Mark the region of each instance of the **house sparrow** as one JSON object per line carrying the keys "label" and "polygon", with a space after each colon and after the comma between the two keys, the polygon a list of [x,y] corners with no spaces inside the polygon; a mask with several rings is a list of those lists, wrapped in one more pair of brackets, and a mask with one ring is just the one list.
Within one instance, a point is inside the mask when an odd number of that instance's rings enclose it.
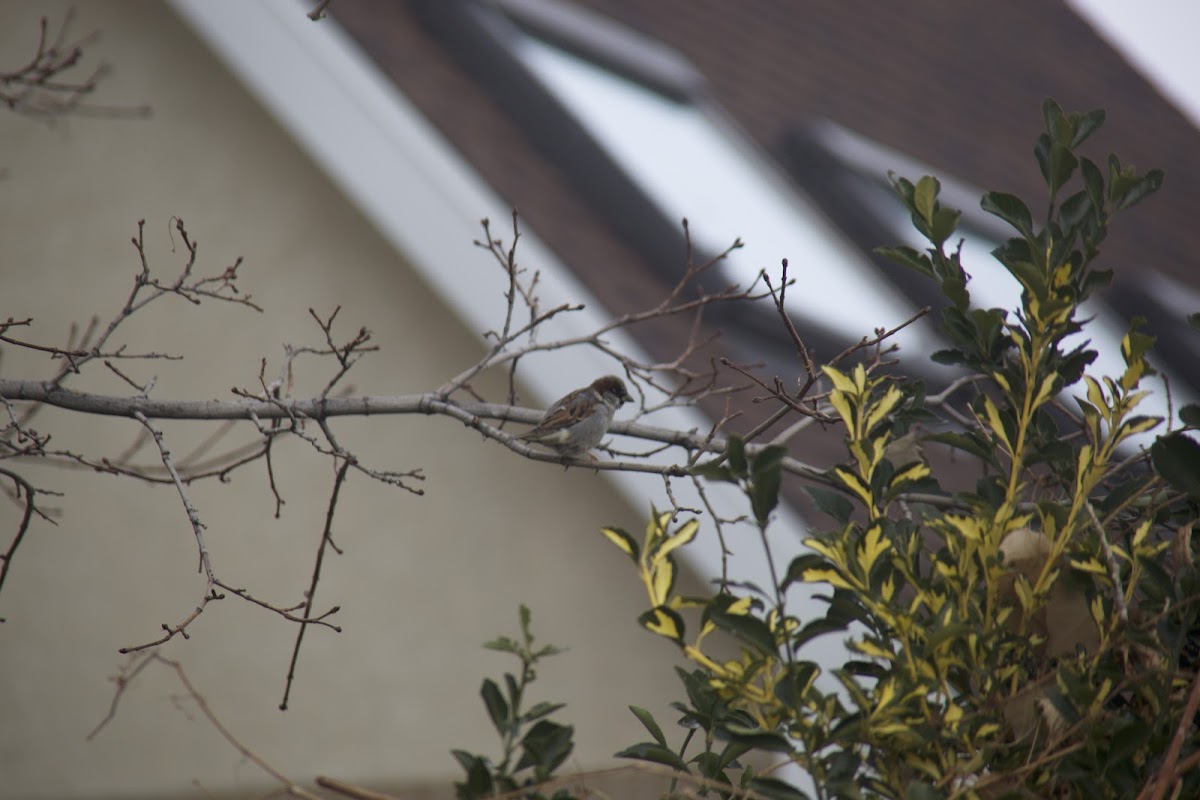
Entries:
{"label": "house sparrow", "polygon": [[536,426],[517,438],[550,446],[564,457],[579,458],[599,444],[608,429],[616,409],[631,399],[623,380],[614,376],[603,376],[589,386],[572,392],[554,403]]}

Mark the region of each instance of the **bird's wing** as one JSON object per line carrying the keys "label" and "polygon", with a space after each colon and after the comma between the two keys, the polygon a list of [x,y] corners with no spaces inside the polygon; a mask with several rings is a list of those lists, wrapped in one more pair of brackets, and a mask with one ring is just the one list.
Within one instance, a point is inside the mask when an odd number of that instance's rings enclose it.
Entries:
{"label": "bird's wing", "polygon": [[587,412],[588,405],[584,390],[578,390],[563,397],[550,407],[540,422],[532,429],[524,434],[522,438],[551,431],[559,430],[570,427],[580,421]]}

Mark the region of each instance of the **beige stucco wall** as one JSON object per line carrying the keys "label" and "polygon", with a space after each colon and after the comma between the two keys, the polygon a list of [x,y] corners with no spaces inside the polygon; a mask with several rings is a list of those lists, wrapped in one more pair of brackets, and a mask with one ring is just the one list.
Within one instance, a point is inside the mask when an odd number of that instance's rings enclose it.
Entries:
{"label": "beige stucco wall", "polygon": [[[313,627],[307,634],[289,712],[277,711],[296,628],[236,598],[216,603],[164,654],[179,659],[231,731],[299,782],[321,773],[362,781],[447,781],[457,773],[450,747],[495,751],[477,691],[481,678],[511,668],[509,661],[478,646],[499,633],[516,634],[516,604],[531,605],[537,634],[572,650],[543,668],[536,696],[570,703],[564,717],[578,726],[577,766],[595,766],[641,735],[626,703],[658,709],[678,694],[669,651],[634,625],[644,600],[627,561],[596,533],[604,522],[637,526],[640,516],[599,476],[524,461],[445,418],[392,417],[335,423],[341,441],[379,469],[424,469],[426,496],[420,498],[354,476],[342,493],[334,536],[346,554],[328,558],[316,602],[320,610],[338,603],[343,634]],[[0,318],[34,318],[33,327],[12,332],[32,341],[62,344],[71,321],[112,318],[139,267],[129,240],[143,217],[154,274],[171,278],[183,261],[169,222],[177,214],[200,243],[199,271],[217,272],[242,255],[243,287],[267,308],[265,314],[212,302],[196,307],[169,297],[139,314],[118,339],[131,348],[186,355],[183,362],[128,361],[122,369],[142,381],[156,375],[158,398],[228,397],[230,386],[255,387],[262,357],[274,377],[283,343],[320,345],[320,334],[306,310],[342,308],[338,328],[345,336],[366,325],[382,349],[353,371],[356,392],[390,394],[428,389],[473,361],[481,347],[168,9],[156,2],[92,2],[76,5],[76,32],[103,31],[87,58],[115,67],[95,102],[154,106],[148,122],[72,117],[54,128],[4,111],[0,120]],[[163,796],[194,793],[193,779],[213,792],[261,787],[265,779],[177,697],[181,690],[163,670],[148,671],[130,688],[114,721],[90,744],[83,738],[108,710],[119,647],[154,639],[161,623],[180,621],[201,595],[195,543],[174,490],[79,470],[65,471],[7,462],[44,488],[61,491],[57,528],[38,522],[21,548],[0,599],[0,797]],[[281,604],[303,599],[332,479],[330,464],[299,441],[283,442],[274,465],[286,505],[277,520],[262,466],[191,488],[220,577]],[[133,421],[46,412],[34,426],[54,434],[53,446],[97,457],[117,455],[140,431]],[[9,67],[32,53],[39,14],[58,20],[70,3],[0,2],[0,59]],[[6,377],[45,377],[56,367],[45,358],[4,346],[0,371]],[[182,456],[213,427],[194,423],[162,424],[175,455]],[[98,363],[70,385],[111,394],[130,390]],[[297,395],[322,387],[331,368],[312,360],[299,362]],[[0,506],[0,546],[6,546],[20,510],[6,499]],[[464,240],[462,259],[482,257]]]}

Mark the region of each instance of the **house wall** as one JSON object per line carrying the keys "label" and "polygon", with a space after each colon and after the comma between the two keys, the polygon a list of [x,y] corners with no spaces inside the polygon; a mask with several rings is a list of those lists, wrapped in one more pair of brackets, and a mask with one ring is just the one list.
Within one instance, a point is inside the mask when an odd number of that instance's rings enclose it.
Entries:
{"label": "house wall", "polygon": [[[538,639],[571,647],[540,670],[534,699],[567,701],[562,717],[577,726],[576,767],[609,764],[611,752],[644,736],[625,705],[636,702],[664,715],[665,701],[678,696],[671,651],[634,624],[645,600],[626,559],[596,533],[602,523],[638,527],[646,509],[633,508],[598,475],[525,461],[447,419],[418,416],[335,421],[339,440],[374,468],[424,471],[422,498],[353,475],[339,498],[334,535],[344,554],[327,557],[315,608],[338,606],[342,634],[315,627],[306,633],[289,710],[278,711],[296,627],[235,597],[216,602],[162,653],[179,662],[230,731],[292,779],[305,783],[317,774],[392,785],[446,782],[458,772],[450,748],[496,753],[497,746],[477,693],[480,680],[516,666],[479,644],[500,634],[517,635],[517,603],[531,606]],[[82,113],[47,124],[4,111],[0,121],[0,317],[34,320],[9,334],[38,343],[64,345],[71,325],[98,316],[102,326],[119,310],[141,265],[129,240],[143,217],[149,268],[162,280],[176,276],[184,260],[172,218],[181,217],[200,248],[196,273],[217,274],[241,255],[241,284],[266,311],[166,297],[136,314],[113,339],[130,349],[186,356],[182,361],[130,359],[117,366],[161,398],[229,398],[231,386],[255,390],[263,358],[268,380],[278,375],[283,343],[321,347],[323,338],[307,311],[339,312],[335,333],[347,338],[365,325],[378,347],[350,375],[356,393],[397,394],[430,389],[479,357],[480,338],[464,328],[165,5],[157,2],[0,2],[0,56],[6,69],[33,54],[41,14],[54,26],[73,4],[75,35],[101,30],[101,40],[85,50],[85,64],[111,63],[113,70],[89,105],[153,107],[146,121]],[[0,464],[63,496],[44,498],[58,525],[36,522],[14,558],[0,603],[0,797],[191,796],[194,780],[213,793],[258,791],[266,780],[200,717],[167,669],[148,668],[123,695],[115,717],[92,742],[84,739],[109,710],[122,647],[149,641],[196,606],[203,590],[192,533],[175,490],[77,469],[11,461]],[[280,605],[302,602],[333,482],[331,463],[297,439],[277,448],[273,475],[285,502],[279,519],[263,465],[190,486],[219,577]],[[53,435],[52,447],[97,458],[117,456],[142,434],[135,421],[46,411],[32,425]],[[47,377],[58,367],[44,355],[4,345],[0,365],[3,377]],[[175,458],[183,458],[217,429],[210,423],[160,423]],[[115,395],[133,392],[117,375],[95,362],[67,385]],[[297,361],[295,395],[315,394],[332,375],[332,365],[311,357]],[[0,546],[6,546],[20,518],[20,504],[5,500],[0,507]],[[236,425],[208,455],[254,439],[249,425]],[[456,270],[487,259],[464,240]],[[144,440],[133,462],[154,465],[158,452]]]}

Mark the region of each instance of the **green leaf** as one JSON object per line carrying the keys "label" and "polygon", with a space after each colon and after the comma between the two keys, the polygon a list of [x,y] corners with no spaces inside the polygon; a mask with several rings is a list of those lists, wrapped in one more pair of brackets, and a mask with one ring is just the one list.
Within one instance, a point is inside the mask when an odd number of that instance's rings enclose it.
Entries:
{"label": "green leaf", "polygon": [[506,652],[519,655],[521,652],[521,647],[516,641],[506,636],[500,636],[493,640],[486,642],[482,645],[485,649],[501,652]]}
{"label": "green leaf", "polygon": [[799,709],[808,691],[820,673],[820,668],[816,663],[809,661],[800,661],[788,665],[785,674],[777,681],[774,692],[777,699],[786,706],[793,709]]}
{"label": "green leaf", "polygon": [[1028,208],[1020,198],[1014,195],[998,192],[988,192],[982,197],[981,206],[984,211],[995,215],[1007,222],[1017,230],[1028,240],[1033,240],[1032,217]]}
{"label": "green leaf", "polygon": [[1094,210],[1090,196],[1086,191],[1079,191],[1066,199],[1061,205],[1058,212],[1058,217],[1061,225],[1068,230],[1074,229],[1084,221]]}
{"label": "green leaf", "polygon": [[725,461],[718,459],[713,459],[706,462],[698,464],[691,469],[691,474],[703,477],[709,480],[732,483],[736,482],[737,478]]}
{"label": "green leaf", "polygon": [[932,263],[927,255],[920,253],[912,247],[905,246],[885,247],[874,248],[874,253],[899,265],[910,269],[928,278],[934,278],[935,274]]}
{"label": "green leaf", "polygon": [[720,756],[716,752],[706,751],[698,754],[691,759],[701,777],[725,785],[731,785],[729,778],[725,773],[725,767],[721,762]]}
{"label": "green leaf", "polygon": [[748,788],[757,795],[773,800],[809,800],[808,795],[791,785],[781,780],[770,777],[756,777],[749,781]]}
{"label": "green leaf", "polygon": [[767,623],[760,619],[749,615],[728,613],[723,609],[710,605],[706,610],[705,616],[719,628],[735,636],[739,640],[766,655],[774,655],[778,650],[772,633]]}
{"label": "green leaf", "polygon": [[1184,434],[1178,432],[1158,438],[1151,448],[1151,455],[1155,469],[1171,486],[1190,495],[1194,499],[1200,499],[1200,444]]}
{"label": "green leaf", "polygon": [[1195,330],[1200,331],[1200,313],[1194,313],[1187,316],[1186,320],[1190,327],[1191,327]]}
{"label": "green leaf", "polygon": [[1162,170],[1151,170],[1141,177],[1121,175],[1120,177],[1110,178],[1110,196],[1114,209],[1118,211],[1131,207],[1160,189],[1165,175]]}
{"label": "green leaf", "polygon": [[795,748],[785,735],[777,732],[733,724],[727,724],[717,732],[721,737],[741,744],[749,745],[755,749],[771,752],[788,753],[794,752]]}
{"label": "green leaf", "polygon": [[1200,428],[1200,405],[1194,404],[1188,404],[1179,409],[1179,418],[1182,423],[1189,426]]}
{"label": "green leaf", "polygon": [[652,714],[647,709],[630,704],[629,709],[637,718],[658,743],[665,748],[668,744],[661,728],[654,719]]}
{"label": "green leaf", "polygon": [[1052,193],[1057,193],[1069,180],[1077,164],[1077,159],[1062,141],[1050,141],[1044,136],[1038,139],[1038,146],[1035,152],[1044,178]]}
{"label": "green leaf", "polygon": [[1139,720],[1131,720],[1113,734],[1110,750],[1107,756],[1108,765],[1120,769],[1129,769],[1130,765],[1124,763],[1136,757],[1150,740],[1154,732],[1152,727]]}
{"label": "green leaf", "polygon": [[915,212],[928,226],[932,227],[935,209],[940,188],[940,184],[937,179],[931,176],[923,176],[915,186],[913,194],[913,207]]}
{"label": "green leaf", "polygon": [[522,633],[527,644],[532,644],[534,638],[530,632],[531,612],[529,608],[523,602],[519,606],[519,621]]}
{"label": "green leaf", "polygon": [[510,709],[497,684],[490,679],[484,679],[480,692],[490,718],[495,728],[502,736],[508,733],[510,726]]}
{"label": "green leaf", "polygon": [[930,242],[940,248],[955,231],[961,214],[959,210],[946,207],[938,207],[935,211],[930,231]]}
{"label": "green leaf", "polygon": [[529,766],[533,766],[539,779],[546,779],[564,762],[573,750],[573,726],[558,724],[545,719],[535,724],[521,740],[522,756],[517,765],[518,770]]}
{"label": "green leaf", "polygon": [[561,654],[567,652],[569,648],[553,645],[552,644],[543,646],[532,653],[532,660],[537,661],[545,657]]}
{"label": "green leaf", "polygon": [[1053,98],[1047,97],[1043,99],[1042,107],[1043,123],[1049,137],[1060,141],[1066,127],[1066,116],[1057,102]]}
{"label": "green leaf", "polygon": [[673,702],[671,706],[690,716],[697,725],[702,724],[707,731],[711,726],[712,717],[724,708],[722,700],[710,683],[708,674],[704,670],[696,669],[689,672],[677,666],[676,671],[684,685],[691,708]]}
{"label": "green leaf", "polygon": [[1019,283],[1037,299],[1044,301],[1047,297],[1047,289],[1046,278],[1042,270],[1034,264],[1027,261],[1005,258],[998,255],[999,250],[994,252],[1007,269]]}
{"label": "green leaf", "polygon": [[1076,115],[1074,136],[1069,143],[1070,148],[1077,148],[1105,123],[1106,113],[1103,109],[1096,109],[1091,111]]}
{"label": "green leaf", "polygon": [[[726,767],[733,766],[736,768],[741,766],[737,760],[744,754],[753,750],[752,746],[745,744],[734,742],[729,742],[722,750],[717,759],[716,766],[723,771]],[[746,764],[746,768],[743,773],[743,777],[747,779],[753,776],[746,776],[745,772],[752,772],[752,767]]]}
{"label": "green leaf", "polygon": [[753,512],[760,527],[765,527],[771,512],[777,506],[781,480],[782,467],[781,462],[786,453],[786,449],[779,446],[769,446],[754,454],[751,464],[751,482],[748,488]]}
{"label": "green leaf", "polygon": [[963,451],[980,458],[993,465],[997,464],[994,448],[986,441],[980,438],[977,434],[969,433],[944,432],[930,435],[925,438],[925,442],[937,442]]}
{"label": "green leaf", "polygon": [[790,643],[793,650],[797,650],[803,645],[815,638],[831,633],[837,633],[847,630],[847,622],[827,617],[823,618],[819,617],[810,621],[797,633],[792,634]]}
{"label": "green leaf", "polygon": [[643,742],[624,749],[615,753],[613,757],[634,759],[666,765],[681,771],[687,771],[687,764],[675,753],[664,746],[656,743]]}
{"label": "green leaf", "polygon": [[914,781],[907,786],[905,792],[904,800],[944,800],[944,795],[933,787],[924,783]]}
{"label": "green leaf", "polygon": [[956,349],[938,350],[931,354],[930,358],[933,362],[944,365],[955,365],[964,364],[966,360],[964,353]]}
{"label": "green leaf", "polygon": [[748,472],[747,461],[745,455],[745,444],[743,439],[737,435],[731,435],[728,439],[725,453],[730,468],[734,475],[738,477],[746,477]]}
{"label": "green leaf", "polygon": [[1103,175],[1099,167],[1093,162],[1086,158],[1080,158],[1080,170],[1085,190],[1088,194],[1095,209],[1102,209],[1104,201]]}
{"label": "green leaf", "polygon": [[543,701],[537,703],[526,712],[521,715],[522,722],[532,722],[543,717],[545,717],[565,707],[566,703],[552,703]]}
{"label": "green leaf", "polygon": [[843,494],[824,488],[813,486],[803,486],[804,490],[811,498],[818,509],[840,523],[845,524],[853,513],[854,506]]}
{"label": "green leaf", "polygon": [[455,783],[458,798],[482,798],[494,794],[494,786],[488,761],[482,758],[461,750],[451,750],[452,754],[467,773],[467,780],[463,783]]}

